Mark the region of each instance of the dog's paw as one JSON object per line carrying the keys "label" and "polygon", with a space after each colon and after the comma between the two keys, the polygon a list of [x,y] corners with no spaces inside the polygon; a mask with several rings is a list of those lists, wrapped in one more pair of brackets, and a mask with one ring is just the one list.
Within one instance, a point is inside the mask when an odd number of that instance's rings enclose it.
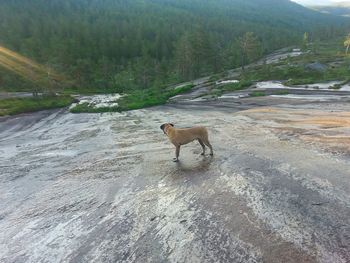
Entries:
{"label": "dog's paw", "polygon": [[177,158],[173,158],[173,162],[179,162],[179,159]]}

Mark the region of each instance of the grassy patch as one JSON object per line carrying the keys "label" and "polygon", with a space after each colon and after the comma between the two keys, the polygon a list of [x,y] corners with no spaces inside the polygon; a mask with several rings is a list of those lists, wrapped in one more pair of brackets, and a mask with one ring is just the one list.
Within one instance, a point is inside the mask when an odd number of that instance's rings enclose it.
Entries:
{"label": "grassy patch", "polygon": [[87,103],[80,104],[71,109],[71,113],[91,113],[114,112],[118,112],[122,111],[139,109],[149,107],[165,104],[168,100],[170,98],[177,95],[190,91],[194,85],[190,84],[189,85],[183,86],[173,89],[168,89],[162,90],[158,89],[154,89],[136,90],[123,97],[118,100],[118,106],[114,107],[104,107],[96,108],[91,106]]}
{"label": "grassy patch", "polygon": [[126,96],[121,98],[118,103],[119,103],[119,111],[131,110],[149,107],[165,104],[168,100],[170,98],[177,95],[188,92],[192,89],[194,85],[190,84],[185,86],[174,89],[163,90],[153,89],[149,89],[140,91],[136,91]]}
{"label": "grassy patch", "polygon": [[279,90],[281,91],[277,91],[272,94],[273,95],[286,95],[290,94],[289,91],[285,90]]}
{"label": "grassy patch", "polygon": [[222,90],[225,91],[237,91],[245,89],[254,84],[253,83],[250,79],[242,79],[240,82],[236,83],[227,84],[223,86],[222,85]]}
{"label": "grassy patch", "polygon": [[13,115],[21,113],[32,112],[43,110],[66,107],[70,105],[75,99],[70,96],[41,96],[37,97],[21,98],[16,98],[0,99],[0,116]]}
{"label": "grassy patch", "polygon": [[251,97],[259,97],[266,96],[265,92],[261,91],[254,91],[249,94]]}

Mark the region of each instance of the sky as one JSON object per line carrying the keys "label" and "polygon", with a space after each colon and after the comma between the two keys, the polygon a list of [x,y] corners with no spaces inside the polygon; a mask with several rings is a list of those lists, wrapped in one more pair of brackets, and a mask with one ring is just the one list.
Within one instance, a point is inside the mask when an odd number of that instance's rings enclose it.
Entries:
{"label": "sky", "polygon": [[338,2],[350,2],[350,0],[292,0],[292,1],[305,5],[329,5],[334,4]]}

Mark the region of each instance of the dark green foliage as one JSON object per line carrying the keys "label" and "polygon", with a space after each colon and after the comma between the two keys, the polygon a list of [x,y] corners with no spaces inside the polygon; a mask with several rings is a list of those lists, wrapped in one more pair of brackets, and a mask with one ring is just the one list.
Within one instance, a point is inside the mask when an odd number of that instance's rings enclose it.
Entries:
{"label": "dark green foliage", "polygon": [[239,37],[239,42],[241,57],[241,64],[242,70],[245,70],[245,65],[250,63],[251,62],[252,62],[261,56],[262,50],[261,42],[253,32],[246,32],[240,39]]}
{"label": "dark green foliage", "polygon": [[32,112],[43,110],[58,108],[62,108],[68,106],[72,103],[74,99],[70,96],[40,96],[38,97],[20,98],[16,98],[0,99],[0,116],[13,115],[21,113]]}
{"label": "dark green foliage", "polygon": [[261,91],[254,91],[249,94],[251,97],[257,97],[266,96],[265,92]]}
{"label": "dark green foliage", "polygon": [[[106,0],[102,1],[82,0],[34,0],[30,1],[14,0],[2,0],[0,11],[0,44],[45,65],[49,65],[69,80],[64,86],[68,91],[87,92],[127,92],[143,89],[147,90],[239,66],[240,62],[240,51],[237,39],[247,32],[254,32],[261,45],[262,54],[282,47],[299,43],[303,32],[313,32],[310,37],[330,38],[343,32],[342,26],[348,19],[328,16],[309,10],[287,0],[238,0]],[[0,68],[0,90],[33,90],[34,85],[5,70]]]}

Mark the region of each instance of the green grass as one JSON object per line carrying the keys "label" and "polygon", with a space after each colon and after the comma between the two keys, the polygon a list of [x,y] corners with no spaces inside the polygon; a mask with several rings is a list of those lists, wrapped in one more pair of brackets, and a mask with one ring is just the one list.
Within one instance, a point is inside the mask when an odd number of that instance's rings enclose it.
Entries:
{"label": "green grass", "polygon": [[279,90],[281,91],[276,91],[272,94],[270,95],[286,95],[290,94],[290,92],[286,90]]}
{"label": "green grass", "polygon": [[243,90],[253,85],[253,82],[248,79],[242,79],[241,81],[237,83],[223,84],[216,85],[214,89],[211,90],[210,95],[217,97],[221,96],[224,92],[235,91]]}
{"label": "green grass", "polygon": [[240,82],[236,83],[227,84],[222,86],[222,90],[225,91],[236,91],[245,89],[250,86],[254,84],[253,83],[250,79],[241,79]]}
{"label": "green grass", "polygon": [[259,97],[266,96],[265,92],[259,91],[254,91],[249,94],[251,97]]}
{"label": "green grass", "polygon": [[191,84],[174,89],[163,89],[165,90],[155,89],[135,90],[124,96],[118,100],[118,107],[109,107],[95,108],[91,106],[87,103],[80,104],[71,109],[71,113],[84,113],[82,112],[90,113],[113,112],[139,109],[144,108],[165,104],[169,98],[189,91],[193,88],[193,84]]}
{"label": "green grass", "polygon": [[58,108],[62,108],[70,105],[75,99],[70,96],[63,95],[65,96],[42,96],[36,97],[20,98],[16,98],[0,99],[0,116],[13,115],[21,113],[32,112],[43,110]]}
{"label": "green grass", "polygon": [[138,109],[155,106],[165,104],[168,100],[170,98],[177,95],[188,92],[193,88],[193,84],[191,84],[184,86],[174,89],[161,90],[155,89],[149,89],[140,91],[136,91],[126,96],[121,98],[118,103],[119,103],[119,110],[121,111]]}

